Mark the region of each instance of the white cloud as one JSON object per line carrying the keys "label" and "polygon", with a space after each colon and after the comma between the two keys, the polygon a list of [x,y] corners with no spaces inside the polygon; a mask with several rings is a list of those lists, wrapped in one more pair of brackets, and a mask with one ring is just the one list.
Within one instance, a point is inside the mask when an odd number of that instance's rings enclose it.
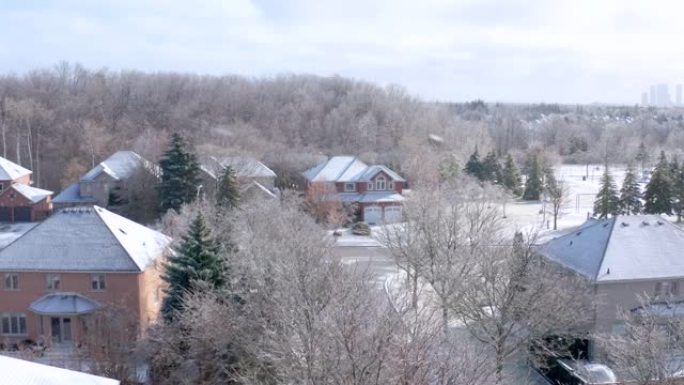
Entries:
{"label": "white cloud", "polygon": [[684,3],[673,1],[597,0],[512,0],[454,0],[349,0],[345,1],[303,0],[207,0],[196,2],[173,0],[129,0],[90,2],[83,0],[52,1],[38,7],[16,2],[0,6],[0,70],[20,72],[38,66],[48,66],[64,59],[96,67],[189,71],[222,74],[269,75],[285,72],[304,72],[328,75],[336,73],[383,83],[398,83],[429,99],[463,100],[479,97],[489,100],[583,102],[599,101],[633,103],[651,82],[680,82],[684,77],[680,70],[684,54],[677,41],[684,32],[684,26],[678,19],[684,10]]}

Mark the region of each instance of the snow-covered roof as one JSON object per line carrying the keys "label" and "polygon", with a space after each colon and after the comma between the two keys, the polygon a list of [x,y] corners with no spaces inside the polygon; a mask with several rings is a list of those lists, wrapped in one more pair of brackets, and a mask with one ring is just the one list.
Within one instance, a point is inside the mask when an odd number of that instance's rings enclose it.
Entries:
{"label": "snow-covered roof", "polygon": [[250,190],[255,190],[259,192],[267,197],[275,199],[279,198],[276,194],[261,184],[255,181],[253,181],[253,182],[249,184],[242,190],[241,194],[249,193]]}
{"label": "snow-covered roof", "polygon": [[80,194],[80,186],[78,182],[69,186],[56,196],[52,199],[53,203],[94,203],[98,200],[92,197],[82,197]]}
{"label": "snow-covered roof", "polygon": [[2,373],[2,383],[16,385],[119,385],[120,381],[116,380],[84,373],[50,366],[16,358],[0,355],[0,373]]}
{"label": "snow-covered roof", "polygon": [[144,271],[157,257],[161,256],[171,241],[169,237],[97,206],[66,208],[57,212],[0,251],[0,270],[37,271],[106,271],[139,272]]}
{"label": "snow-covered roof", "polygon": [[31,311],[37,314],[48,315],[79,315],[91,313],[102,307],[99,303],[78,293],[66,292],[59,292],[57,293],[50,293],[33,302],[29,307]]}
{"label": "snow-covered roof", "polygon": [[597,282],[679,278],[684,276],[684,231],[675,225],[657,215],[637,215],[633,216],[619,216],[599,221],[594,220],[572,232],[546,242],[537,249],[540,254]]}
{"label": "snow-covered roof", "polygon": [[116,180],[125,180],[131,176],[142,166],[151,167],[149,162],[133,151],[118,151],[89,171],[81,178],[81,181],[89,181],[93,180],[103,172],[107,174]]}
{"label": "snow-covered roof", "polygon": [[21,166],[2,157],[0,157],[0,180],[14,180],[18,178],[32,173],[33,172]]}
{"label": "snow-covered roof", "polygon": [[403,182],[405,180],[395,172],[382,165],[375,165],[369,166],[355,157],[351,156],[336,156],[302,173],[306,179],[311,182],[357,182],[368,181],[379,172],[384,172],[394,180]]}
{"label": "snow-covered roof", "polygon": [[223,168],[230,166],[235,172],[237,177],[259,178],[276,177],[275,171],[273,171],[257,159],[246,157],[223,157],[221,158],[215,158],[217,163]]}
{"label": "snow-covered roof", "polygon": [[386,192],[367,192],[362,195],[359,202],[366,203],[370,203],[377,202],[375,203],[388,202],[402,202],[406,200],[402,195],[397,193],[393,191],[388,191]]}
{"label": "snow-covered roof", "polygon": [[47,197],[53,194],[53,192],[48,190],[38,188],[29,186],[25,184],[19,183],[14,183],[11,187],[19,193],[34,203],[38,203]]}

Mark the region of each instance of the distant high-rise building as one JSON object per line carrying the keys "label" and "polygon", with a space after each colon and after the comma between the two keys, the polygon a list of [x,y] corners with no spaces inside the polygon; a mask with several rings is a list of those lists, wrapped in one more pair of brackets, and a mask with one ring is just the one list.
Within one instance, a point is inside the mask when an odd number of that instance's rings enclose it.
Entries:
{"label": "distant high-rise building", "polygon": [[671,101],[668,89],[668,85],[666,84],[658,84],[656,94],[657,92],[657,101],[656,105],[660,107],[664,107],[669,106],[671,105]]}
{"label": "distant high-rise building", "polygon": [[644,106],[648,106],[649,102],[648,97],[648,93],[646,92],[642,92],[641,97],[641,105]]}
{"label": "distant high-rise building", "polygon": [[650,88],[650,105],[655,106],[659,103],[657,103],[656,94],[656,87],[655,85],[651,85]]}
{"label": "distant high-rise building", "polygon": [[682,92],[683,88],[682,84],[677,84],[676,87],[676,105],[681,106],[682,104]]}

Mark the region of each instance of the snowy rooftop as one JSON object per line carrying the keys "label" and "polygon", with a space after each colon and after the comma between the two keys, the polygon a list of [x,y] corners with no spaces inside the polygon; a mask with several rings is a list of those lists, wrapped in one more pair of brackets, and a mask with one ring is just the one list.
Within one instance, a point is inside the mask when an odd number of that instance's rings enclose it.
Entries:
{"label": "snowy rooftop", "polygon": [[63,191],[53,198],[53,203],[95,203],[97,199],[86,197],[81,197],[80,192],[80,188],[79,183],[74,183],[63,190]]}
{"label": "snowy rooftop", "polygon": [[171,240],[164,235],[99,207],[95,206],[64,209],[57,212],[0,251],[0,270],[39,271],[115,271],[140,272],[164,252]]}
{"label": "snowy rooftop", "polygon": [[3,384],[22,385],[117,385],[121,383],[117,380],[111,379],[80,372],[59,368],[19,359],[0,355],[0,373],[2,373],[2,380],[0,380]]}
{"label": "snowy rooftop", "polygon": [[116,180],[123,180],[128,178],[133,175],[135,171],[139,169],[141,165],[149,166],[149,162],[133,151],[118,151],[92,169],[81,178],[82,181],[88,181],[93,180],[103,172],[109,175]]}
{"label": "snowy rooftop", "polygon": [[388,176],[394,180],[403,182],[405,180],[395,172],[382,165],[377,165],[369,166],[355,157],[349,156],[336,156],[331,158],[327,161],[312,168],[302,173],[310,182],[346,182],[367,181],[380,172],[385,172]]}
{"label": "snowy rooftop", "polygon": [[48,190],[32,187],[28,185],[20,183],[14,183],[11,187],[25,197],[34,203],[38,203],[47,197],[53,194],[53,192]]}
{"label": "snowy rooftop", "polygon": [[33,172],[19,165],[4,158],[0,157],[0,180],[12,180],[32,173]]}
{"label": "snowy rooftop", "polygon": [[216,162],[223,168],[230,167],[235,170],[237,177],[243,177],[253,178],[262,177],[276,177],[276,174],[269,168],[257,159],[245,157],[223,157],[221,158],[216,158]]}
{"label": "snowy rooftop", "polygon": [[47,315],[59,314],[60,315],[77,315],[88,314],[98,309],[102,306],[95,301],[80,294],[67,292],[61,292],[57,293],[50,293],[33,302],[29,307],[31,311],[38,314]]}
{"label": "snowy rooftop", "polygon": [[675,225],[657,215],[638,215],[634,216],[619,216],[605,220],[591,222],[570,233],[551,240],[539,247],[539,253],[597,282],[623,281],[628,280],[677,278],[684,276],[684,232]]}

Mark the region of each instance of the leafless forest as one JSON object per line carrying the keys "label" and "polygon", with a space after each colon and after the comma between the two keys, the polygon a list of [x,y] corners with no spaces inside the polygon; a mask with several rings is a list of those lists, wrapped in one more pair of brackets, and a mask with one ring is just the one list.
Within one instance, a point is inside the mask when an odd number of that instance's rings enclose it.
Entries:
{"label": "leafless forest", "polygon": [[399,86],[380,87],[369,83],[337,77],[321,77],[305,75],[284,75],[271,78],[248,78],[236,76],[207,76],[171,73],[116,72],[103,69],[86,69],[79,65],[61,63],[51,68],[33,70],[21,75],[6,75],[0,78],[0,107],[1,155],[32,169],[37,186],[58,190],[117,149],[132,149],[155,161],[166,145],[169,132],[179,132],[190,138],[200,153],[249,153],[264,160],[278,172],[297,172],[312,164],[322,156],[341,153],[357,155],[365,160],[383,162],[396,168],[411,179],[430,178],[439,163],[454,157],[461,166],[474,148],[512,154],[519,159],[529,148],[539,148],[567,162],[601,162],[607,154],[614,163],[632,160],[641,142],[654,154],[661,148],[672,154],[684,147],[684,125],[681,111],[632,107],[488,104],[478,101],[461,104],[447,104],[417,100]]}

